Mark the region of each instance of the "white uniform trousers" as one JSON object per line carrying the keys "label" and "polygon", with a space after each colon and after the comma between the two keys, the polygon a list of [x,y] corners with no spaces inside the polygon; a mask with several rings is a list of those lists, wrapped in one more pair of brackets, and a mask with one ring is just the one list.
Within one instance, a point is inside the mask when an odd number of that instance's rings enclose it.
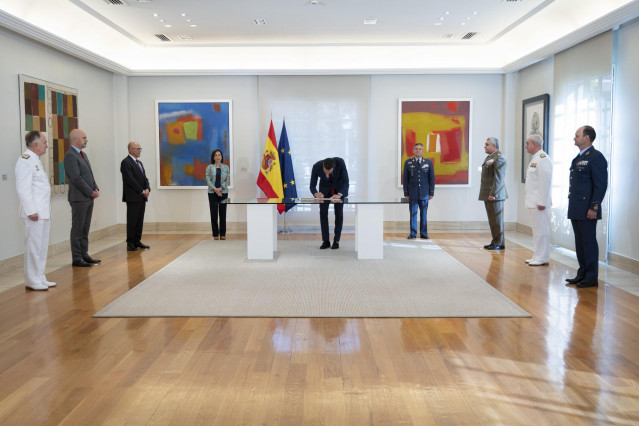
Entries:
{"label": "white uniform trousers", "polygon": [[531,219],[533,239],[533,248],[534,252],[532,257],[533,261],[545,263],[549,262],[550,258],[550,224],[551,212],[549,207],[543,210],[539,210],[536,208],[528,208],[529,214]]}
{"label": "white uniform trousers", "polygon": [[25,218],[25,245],[24,262],[25,286],[42,285],[46,280],[44,273],[46,265],[50,228],[50,219],[41,219],[34,221]]}

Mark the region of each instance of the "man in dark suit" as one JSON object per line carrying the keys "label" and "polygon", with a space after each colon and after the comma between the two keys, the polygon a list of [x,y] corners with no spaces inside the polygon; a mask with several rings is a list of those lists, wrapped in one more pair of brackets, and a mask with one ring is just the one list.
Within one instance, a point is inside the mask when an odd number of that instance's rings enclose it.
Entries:
{"label": "man in dark suit", "polygon": [[123,196],[122,201],[127,203],[127,251],[136,251],[140,248],[145,249],[151,248],[141,242],[146,202],[147,202],[150,191],[149,181],[146,176],[144,168],[139,159],[142,149],[137,142],[129,142],[128,147],[129,155],[122,160],[120,170],[122,175],[123,185]]}
{"label": "man in dark suit", "polygon": [[[338,249],[343,222],[343,204],[342,200],[348,196],[349,180],[347,169],[344,160],[338,157],[323,159],[314,164],[311,175],[310,190],[314,197],[321,199],[329,199],[332,201],[324,201],[320,206],[320,222],[323,242],[320,249],[326,249],[330,247],[334,249]],[[334,205],[335,218],[334,237],[334,241],[331,247],[328,226],[328,211],[330,203]],[[319,190],[317,190],[317,184],[319,180]]]}
{"label": "man in dark suit", "polygon": [[65,172],[69,188],[68,195],[68,200],[71,206],[72,220],[70,238],[73,266],[82,267],[88,267],[98,264],[100,260],[91,258],[88,253],[88,238],[93,207],[95,198],[100,197],[99,189],[95,181],[87,154],[82,151],[87,145],[88,140],[84,131],[80,129],[73,129],[70,133],[71,148],[65,153],[64,162]]}
{"label": "man in dark suit", "polygon": [[405,198],[409,200],[410,222],[410,233],[407,239],[412,239],[416,238],[417,230],[417,214],[419,209],[420,217],[420,224],[419,228],[420,238],[427,239],[429,238],[427,230],[427,215],[428,203],[434,196],[435,181],[434,168],[430,159],[422,157],[423,151],[423,145],[420,143],[416,143],[413,149],[414,157],[410,158],[405,161],[403,175],[403,189]]}
{"label": "man in dark suit", "polygon": [[598,266],[599,250],[596,235],[596,222],[602,218],[601,205],[607,189],[608,181],[608,164],[603,154],[595,149],[592,145],[596,137],[595,130],[590,126],[583,126],[576,130],[574,140],[576,146],[580,149],[580,153],[572,162],[570,172],[568,215],[574,231],[576,252],[579,265],[576,277],[567,279],[568,284],[576,284],[580,288],[594,287],[598,285]]}

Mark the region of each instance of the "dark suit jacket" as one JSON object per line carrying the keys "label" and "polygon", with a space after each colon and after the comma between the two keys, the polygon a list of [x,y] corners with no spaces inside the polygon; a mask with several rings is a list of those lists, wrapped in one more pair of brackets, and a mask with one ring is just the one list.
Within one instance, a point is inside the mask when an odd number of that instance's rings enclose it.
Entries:
{"label": "dark suit jacket", "polygon": [[583,220],[587,219],[587,211],[590,209],[597,211],[597,219],[601,219],[601,205],[607,189],[608,181],[608,172],[607,168],[608,164],[603,154],[591,146],[582,155],[578,155],[572,162],[570,170],[570,177],[568,213],[568,219],[575,220]]}
{"label": "dark suit jacket", "polygon": [[432,194],[434,197],[435,181],[434,168],[431,160],[423,157],[421,167],[418,163],[416,159],[413,157],[406,160],[404,165],[403,180],[403,186],[404,196],[408,195],[410,200],[427,200]]}
{"label": "dark suit jacket", "polygon": [[335,165],[332,173],[333,175],[333,182],[331,183],[324,173],[323,166],[323,159],[314,164],[311,175],[310,188],[311,194],[318,193],[317,184],[319,180],[319,190],[324,196],[324,198],[329,198],[331,195],[331,188],[334,188],[336,193],[342,194],[342,199],[348,197],[349,183],[349,179],[347,169],[344,160],[339,157],[334,157]]}
{"label": "dark suit jacket", "polygon": [[95,189],[99,189],[95,181],[87,154],[85,153],[85,159],[72,147],[65,153],[64,160],[65,173],[69,184],[68,201],[87,201],[91,199],[91,195]]}
{"label": "dark suit jacket", "polygon": [[144,202],[148,201],[148,198],[141,196],[142,192],[146,189],[150,189],[149,182],[145,174],[143,174],[135,161],[129,154],[127,157],[122,160],[120,170],[122,175],[123,185],[123,202]]}

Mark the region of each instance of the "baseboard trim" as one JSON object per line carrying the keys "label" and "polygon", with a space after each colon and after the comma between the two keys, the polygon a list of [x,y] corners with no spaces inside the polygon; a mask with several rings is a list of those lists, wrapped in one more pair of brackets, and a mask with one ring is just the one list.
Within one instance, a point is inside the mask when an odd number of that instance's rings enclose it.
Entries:
{"label": "baseboard trim", "polygon": [[[144,230],[150,232],[192,232],[211,233],[211,222],[145,222]],[[489,231],[488,221],[428,221],[429,230],[448,232],[466,232]],[[95,240],[126,232],[126,224],[116,224],[89,233],[89,240]],[[19,268],[23,266],[23,254],[0,260],[0,274]],[[409,221],[384,221],[384,232],[393,233],[409,232]],[[69,249],[69,239],[49,245],[48,258]],[[227,232],[234,233],[246,233],[246,222],[227,222]],[[507,222],[503,225],[506,231],[518,230],[519,223]],[[295,228],[304,228],[308,230],[309,226],[316,227],[319,233],[319,223],[314,223],[310,225],[296,226],[288,226],[295,232]]]}
{"label": "baseboard trim", "polygon": [[639,274],[639,261],[622,255],[610,252],[608,255],[608,264],[623,270],[630,272],[634,274]]}
{"label": "baseboard trim", "polygon": [[[126,232],[126,226],[123,224],[115,224],[89,233],[89,240],[101,239],[122,232]],[[24,258],[23,253],[0,261],[0,274],[4,273],[23,267]],[[49,245],[48,252],[48,258],[58,254],[63,251],[70,249],[70,243],[68,239],[63,241]]]}
{"label": "baseboard trim", "polygon": [[516,231],[524,234],[530,236],[532,236],[532,227],[519,223],[517,223],[516,226]]}

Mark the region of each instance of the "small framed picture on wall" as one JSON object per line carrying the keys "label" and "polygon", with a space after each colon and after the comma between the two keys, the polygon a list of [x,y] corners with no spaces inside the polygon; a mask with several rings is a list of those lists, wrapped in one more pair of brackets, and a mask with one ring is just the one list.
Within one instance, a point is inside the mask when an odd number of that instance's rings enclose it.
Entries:
{"label": "small framed picture on wall", "polygon": [[544,146],[543,148],[546,153],[550,153],[549,142],[549,94],[544,94],[536,97],[523,100],[522,115],[522,153],[521,182],[525,184],[525,177],[526,171],[532,157],[525,149],[525,144],[528,137],[534,134],[540,135],[544,141]]}

